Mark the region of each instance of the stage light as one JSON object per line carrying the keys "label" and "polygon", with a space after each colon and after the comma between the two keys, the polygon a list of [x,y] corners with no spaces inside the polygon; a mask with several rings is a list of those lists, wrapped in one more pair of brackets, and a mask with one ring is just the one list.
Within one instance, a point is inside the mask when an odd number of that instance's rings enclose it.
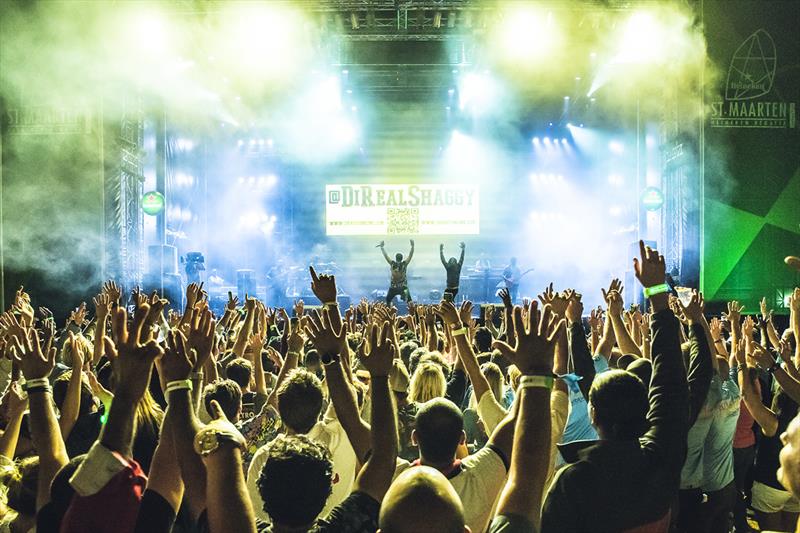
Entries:
{"label": "stage light", "polygon": [[273,146],[274,142],[272,138],[271,138],[267,140],[267,143],[270,148],[271,147]]}
{"label": "stage light", "polygon": [[540,140],[538,136],[534,137],[533,137],[532,141],[533,143],[538,145],[540,142]]}
{"label": "stage light", "polygon": [[244,141],[241,139],[239,139],[237,144],[238,144],[239,147],[242,147],[244,145]]}
{"label": "stage light", "polygon": [[621,63],[638,64],[647,63],[665,59],[665,47],[669,40],[665,27],[659,23],[651,13],[640,11],[631,15],[624,27],[618,45],[616,61]]}
{"label": "stage light", "polygon": [[617,206],[613,206],[609,208],[609,215],[614,216],[614,217],[619,216],[622,212],[622,211],[621,207]]}
{"label": "stage light", "polygon": [[278,177],[274,174],[269,174],[266,178],[266,185],[269,187],[274,187],[277,183]]}
{"label": "stage light", "polygon": [[256,139],[250,139],[249,143],[250,145],[251,146],[255,146],[257,142]]}
{"label": "stage light", "polygon": [[245,182],[245,178],[243,177],[239,177],[238,179],[238,183],[240,184],[244,184]]}
{"label": "stage light", "polygon": [[526,6],[518,8],[506,10],[502,19],[495,29],[494,34],[494,39],[499,45],[499,50],[504,56],[513,61],[525,61],[536,60],[550,56],[551,52],[559,47],[561,42],[561,34],[551,12],[533,9]]}
{"label": "stage light", "polygon": [[617,174],[610,174],[608,178],[608,180],[611,185],[618,186],[622,185],[624,183],[624,179],[621,175]]}
{"label": "stage light", "polygon": [[609,151],[610,151],[615,154],[621,154],[625,152],[624,144],[619,141],[613,140],[611,141],[610,141],[608,145]]}
{"label": "stage light", "polygon": [[544,143],[549,145],[550,143],[550,138],[548,137],[544,137]]}
{"label": "stage light", "polygon": [[131,28],[129,38],[134,47],[145,53],[154,55],[166,52],[169,47],[169,33],[166,22],[160,13],[152,11],[136,13],[133,17],[133,21],[128,21],[125,27]]}
{"label": "stage light", "polygon": [[467,109],[476,114],[481,114],[490,110],[499,99],[499,89],[496,82],[487,73],[481,73],[471,72],[462,76],[459,81],[459,109],[463,111]]}

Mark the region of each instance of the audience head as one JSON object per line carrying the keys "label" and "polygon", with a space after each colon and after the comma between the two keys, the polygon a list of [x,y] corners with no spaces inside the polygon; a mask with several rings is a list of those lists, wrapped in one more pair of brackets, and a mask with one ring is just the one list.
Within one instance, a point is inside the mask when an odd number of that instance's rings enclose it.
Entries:
{"label": "audience head", "polygon": [[39,458],[36,456],[23,459],[16,463],[3,467],[0,471],[0,485],[5,487],[6,506],[22,515],[32,517],[36,515],[37,486],[39,470]]}
{"label": "audience head", "polygon": [[627,371],[637,376],[648,390],[652,374],[652,363],[647,359],[639,358],[627,365]]}
{"label": "audience head", "polygon": [[417,367],[411,379],[410,385],[409,400],[418,403],[423,403],[435,398],[444,397],[446,390],[446,382],[444,374],[441,368],[438,364],[431,362],[425,362],[417,366]]}
{"label": "audience head", "polygon": [[321,382],[313,373],[301,368],[291,370],[277,391],[278,405],[278,411],[282,421],[287,428],[296,434],[305,434],[316,424],[322,411],[323,395]]}
{"label": "audience head", "polygon": [[453,462],[458,446],[466,440],[462,413],[454,403],[443,398],[436,398],[420,405],[415,418],[415,428],[412,432],[412,442],[419,447],[420,457],[424,463],[434,466],[449,466]]}
{"label": "audience head", "polygon": [[413,533],[421,531],[434,531],[442,533],[462,533],[469,530],[465,525],[464,511],[461,500],[453,487],[443,474],[431,467],[420,466],[406,470],[392,483],[382,502],[379,520],[379,532],[384,533]]}
{"label": "audience head", "polygon": [[398,262],[402,262],[403,260],[403,254],[401,253],[397,253],[395,257],[395,260]]}
{"label": "audience head", "polygon": [[248,360],[243,358],[235,358],[228,363],[225,369],[227,378],[236,382],[242,390],[246,390],[249,386],[253,371],[252,363]]}
{"label": "audience head", "polygon": [[[63,410],[63,405],[66,398],[67,390],[72,373],[71,369],[59,375],[53,383],[53,399],[59,410]],[[84,416],[97,410],[97,402],[86,379],[81,379],[81,391],[79,411],[78,416]]]}
{"label": "audience head", "polygon": [[595,378],[589,393],[589,408],[593,423],[602,439],[615,440],[635,439],[643,435],[647,427],[646,417],[649,407],[647,389],[639,378],[630,372],[615,369],[598,374]]}
{"label": "audience head", "polygon": [[206,412],[212,413],[211,403],[214,399],[217,401],[228,419],[234,423],[238,421],[241,413],[242,405],[242,392],[240,387],[236,382],[231,379],[220,379],[208,384],[203,391],[203,400]]}
{"label": "audience head", "polygon": [[292,436],[280,436],[268,445],[266,460],[257,481],[257,488],[264,504],[263,510],[268,514],[274,523],[286,528],[301,528],[310,527],[323,509],[332,490],[333,466],[329,450],[325,446],[315,443],[302,434]]}
{"label": "audience head", "polygon": [[486,326],[478,327],[475,333],[474,343],[476,348],[479,353],[491,352],[494,339],[490,330]]}

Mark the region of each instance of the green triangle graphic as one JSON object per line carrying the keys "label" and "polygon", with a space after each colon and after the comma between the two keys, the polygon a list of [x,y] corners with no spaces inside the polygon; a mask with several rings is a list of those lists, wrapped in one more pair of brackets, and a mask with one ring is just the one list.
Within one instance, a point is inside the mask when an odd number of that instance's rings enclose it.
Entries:
{"label": "green triangle graphic", "polygon": [[794,233],[800,233],[800,170],[797,170],[789,181],[784,189],[778,197],[770,210],[764,219],[771,224]]}
{"label": "green triangle graphic", "polygon": [[710,199],[705,200],[705,228],[709,229],[714,228],[712,232],[707,231],[705,237],[704,280],[702,289],[707,300],[714,299],[717,292],[764,225],[764,219],[745,211],[734,208],[724,203]]}

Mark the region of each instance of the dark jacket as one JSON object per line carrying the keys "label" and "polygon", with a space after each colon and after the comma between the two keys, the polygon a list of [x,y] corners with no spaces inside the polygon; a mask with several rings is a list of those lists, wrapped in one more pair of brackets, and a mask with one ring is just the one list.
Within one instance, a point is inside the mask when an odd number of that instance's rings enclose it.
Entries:
{"label": "dark jacket", "polygon": [[678,321],[670,310],[663,310],[652,317],[652,358],[653,370],[649,393],[650,410],[647,416],[650,428],[642,438],[621,441],[601,440],[578,453],[578,461],[566,467],[557,474],[544,503],[541,529],[543,533],[554,532],[623,532],[632,528],[667,519],[667,514],[678,490],[681,468],[685,459],[689,409],[689,400],[686,370],[681,352]]}

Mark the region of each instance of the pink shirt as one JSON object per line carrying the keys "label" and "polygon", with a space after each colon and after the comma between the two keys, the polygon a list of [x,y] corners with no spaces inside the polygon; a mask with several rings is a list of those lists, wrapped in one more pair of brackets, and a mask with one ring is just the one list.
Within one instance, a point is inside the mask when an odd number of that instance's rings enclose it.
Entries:
{"label": "pink shirt", "polygon": [[733,448],[745,448],[755,445],[755,435],[752,428],[753,426],[754,420],[752,416],[742,400],[740,404],[740,415],[737,423],[733,441]]}

